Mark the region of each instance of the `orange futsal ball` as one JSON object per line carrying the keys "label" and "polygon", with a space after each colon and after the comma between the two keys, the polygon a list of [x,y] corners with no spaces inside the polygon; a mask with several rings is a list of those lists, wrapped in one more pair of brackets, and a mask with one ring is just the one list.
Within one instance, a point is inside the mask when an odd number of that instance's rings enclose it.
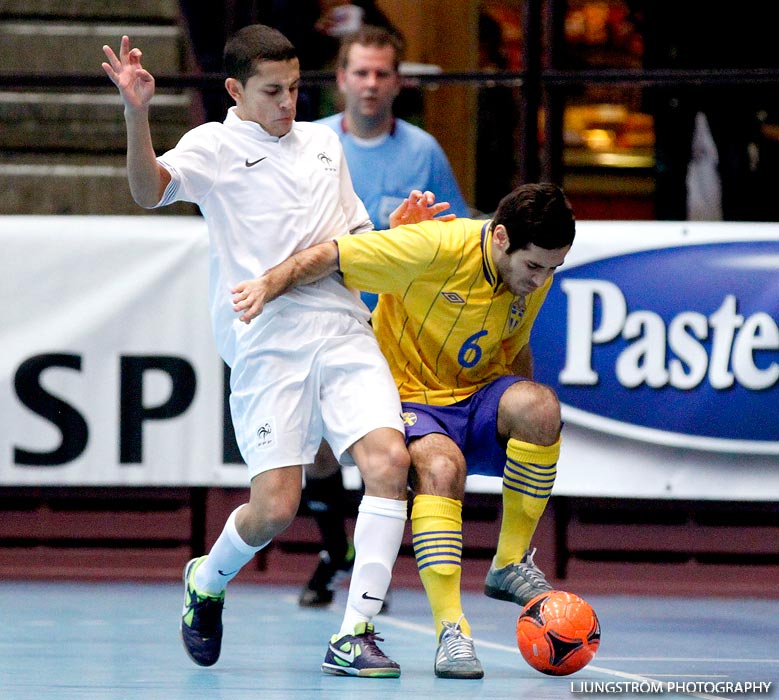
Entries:
{"label": "orange futsal ball", "polygon": [[537,596],[527,604],[518,618],[516,629],[517,641],[520,652],[529,665],[542,673],[559,676],[572,674],[587,665],[597,652],[600,641],[600,625],[594,609],[578,595],[563,591],[549,591]]}

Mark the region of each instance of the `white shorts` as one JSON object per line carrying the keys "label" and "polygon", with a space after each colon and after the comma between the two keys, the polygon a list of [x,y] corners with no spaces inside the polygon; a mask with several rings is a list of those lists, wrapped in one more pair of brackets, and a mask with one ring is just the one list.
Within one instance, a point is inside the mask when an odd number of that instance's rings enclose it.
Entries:
{"label": "white shorts", "polygon": [[314,311],[288,307],[278,313],[257,333],[245,332],[232,368],[230,406],[238,445],[252,477],[271,469],[312,463],[324,436],[343,465],[355,464],[347,450],[358,440],[375,429],[389,427],[404,433],[399,396],[389,368],[370,327],[344,313]]}

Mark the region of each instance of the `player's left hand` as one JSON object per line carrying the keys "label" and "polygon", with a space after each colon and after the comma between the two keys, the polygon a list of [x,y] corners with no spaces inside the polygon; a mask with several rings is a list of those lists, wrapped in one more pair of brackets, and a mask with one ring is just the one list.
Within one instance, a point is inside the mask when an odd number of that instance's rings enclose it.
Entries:
{"label": "player's left hand", "polygon": [[268,291],[267,277],[263,276],[258,278],[243,281],[238,283],[231,291],[233,295],[233,310],[237,313],[241,313],[239,320],[248,325],[253,319],[260,315],[267,301]]}
{"label": "player's left hand", "polygon": [[155,81],[152,75],[141,66],[142,53],[140,49],[130,47],[130,41],[128,36],[124,35],[121,39],[118,58],[109,45],[102,46],[108,61],[102,63],[102,67],[110,79],[118,88],[126,109],[133,111],[141,111],[148,110],[148,106],[155,92]]}
{"label": "player's left hand", "polygon": [[429,191],[422,192],[414,189],[391,214],[389,218],[391,228],[406,224],[413,224],[433,219],[441,221],[450,221],[457,217],[453,214],[445,214],[440,216],[438,215],[450,208],[450,204],[446,202],[435,203],[435,194]]}

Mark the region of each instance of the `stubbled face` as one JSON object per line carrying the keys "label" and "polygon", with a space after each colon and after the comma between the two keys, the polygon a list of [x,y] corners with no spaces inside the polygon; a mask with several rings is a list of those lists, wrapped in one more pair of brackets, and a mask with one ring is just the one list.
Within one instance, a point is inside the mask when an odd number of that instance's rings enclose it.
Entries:
{"label": "stubbled face", "polygon": [[272,136],[281,137],[290,131],[296,114],[296,107],[300,78],[300,71],[298,58],[287,61],[262,61],[258,63],[255,72],[244,85],[232,78],[227,79],[226,88],[236,103],[236,114],[242,119],[258,123]]}
{"label": "stubbled face", "polygon": [[523,297],[541,287],[560,265],[562,265],[571,246],[550,250],[531,244],[526,248],[513,251],[509,254],[505,252],[508,247],[508,239],[504,226],[497,226],[493,236],[493,260],[496,268],[503,282],[514,295]]}
{"label": "stubbled face", "polygon": [[345,99],[345,110],[355,118],[368,119],[382,119],[391,115],[393,102],[400,90],[400,78],[394,67],[395,52],[391,46],[380,47],[355,44],[350,47],[346,67],[337,71],[338,86]]}

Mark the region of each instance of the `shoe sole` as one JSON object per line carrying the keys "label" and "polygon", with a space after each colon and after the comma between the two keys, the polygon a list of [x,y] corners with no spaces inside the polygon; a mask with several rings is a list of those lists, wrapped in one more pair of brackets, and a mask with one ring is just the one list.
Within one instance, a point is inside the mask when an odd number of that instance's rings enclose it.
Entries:
{"label": "shoe sole", "polygon": [[202,667],[206,667],[213,666],[218,661],[218,657],[212,661],[208,662],[204,662],[194,657],[190,652],[187,646],[184,636],[183,623],[180,626],[180,634],[185,651],[188,657],[197,665]]}
{"label": "shoe sole", "polygon": [[334,598],[333,594],[329,591],[326,592],[331,594],[329,596],[313,589],[305,588],[301,593],[298,600],[298,606],[306,608],[322,608],[330,606],[333,602]]}
{"label": "shoe sole", "polygon": [[360,669],[337,666],[323,663],[322,668],[323,673],[332,675],[343,676],[381,678],[397,678],[401,675],[399,669],[387,668],[382,668]]}
{"label": "shoe sole", "polygon": [[298,603],[299,607],[317,609],[326,608],[332,605],[333,601],[327,601],[329,602],[322,601],[308,602],[299,600]]}
{"label": "shoe sole", "polygon": [[491,598],[515,603],[520,606],[524,607],[524,604],[519,602],[515,597],[499,588],[495,588],[485,585],[484,592],[486,596]]}
{"label": "shoe sole", "polygon": [[[438,666],[439,654],[441,647],[439,646],[434,663],[434,673],[436,677],[446,679],[481,679],[484,675],[483,669],[478,659],[474,656],[474,662],[479,665],[470,669],[472,670],[457,669],[454,665],[447,670]],[[442,665],[446,665],[447,659],[445,654],[441,661]],[[449,660],[453,664],[458,663],[450,660]]]}
{"label": "shoe sole", "polygon": [[448,672],[435,669],[435,676],[444,679],[479,679],[483,678],[484,674],[483,670],[479,671],[464,672],[448,671]]}
{"label": "shoe sole", "polygon": [[523,608],[534,598],[548,591],[545,590],[535,592],[524,601],[509,593],[507,593],[502,589],[485,585],[484,594],[488,597],[495,599],[514,603]]}

